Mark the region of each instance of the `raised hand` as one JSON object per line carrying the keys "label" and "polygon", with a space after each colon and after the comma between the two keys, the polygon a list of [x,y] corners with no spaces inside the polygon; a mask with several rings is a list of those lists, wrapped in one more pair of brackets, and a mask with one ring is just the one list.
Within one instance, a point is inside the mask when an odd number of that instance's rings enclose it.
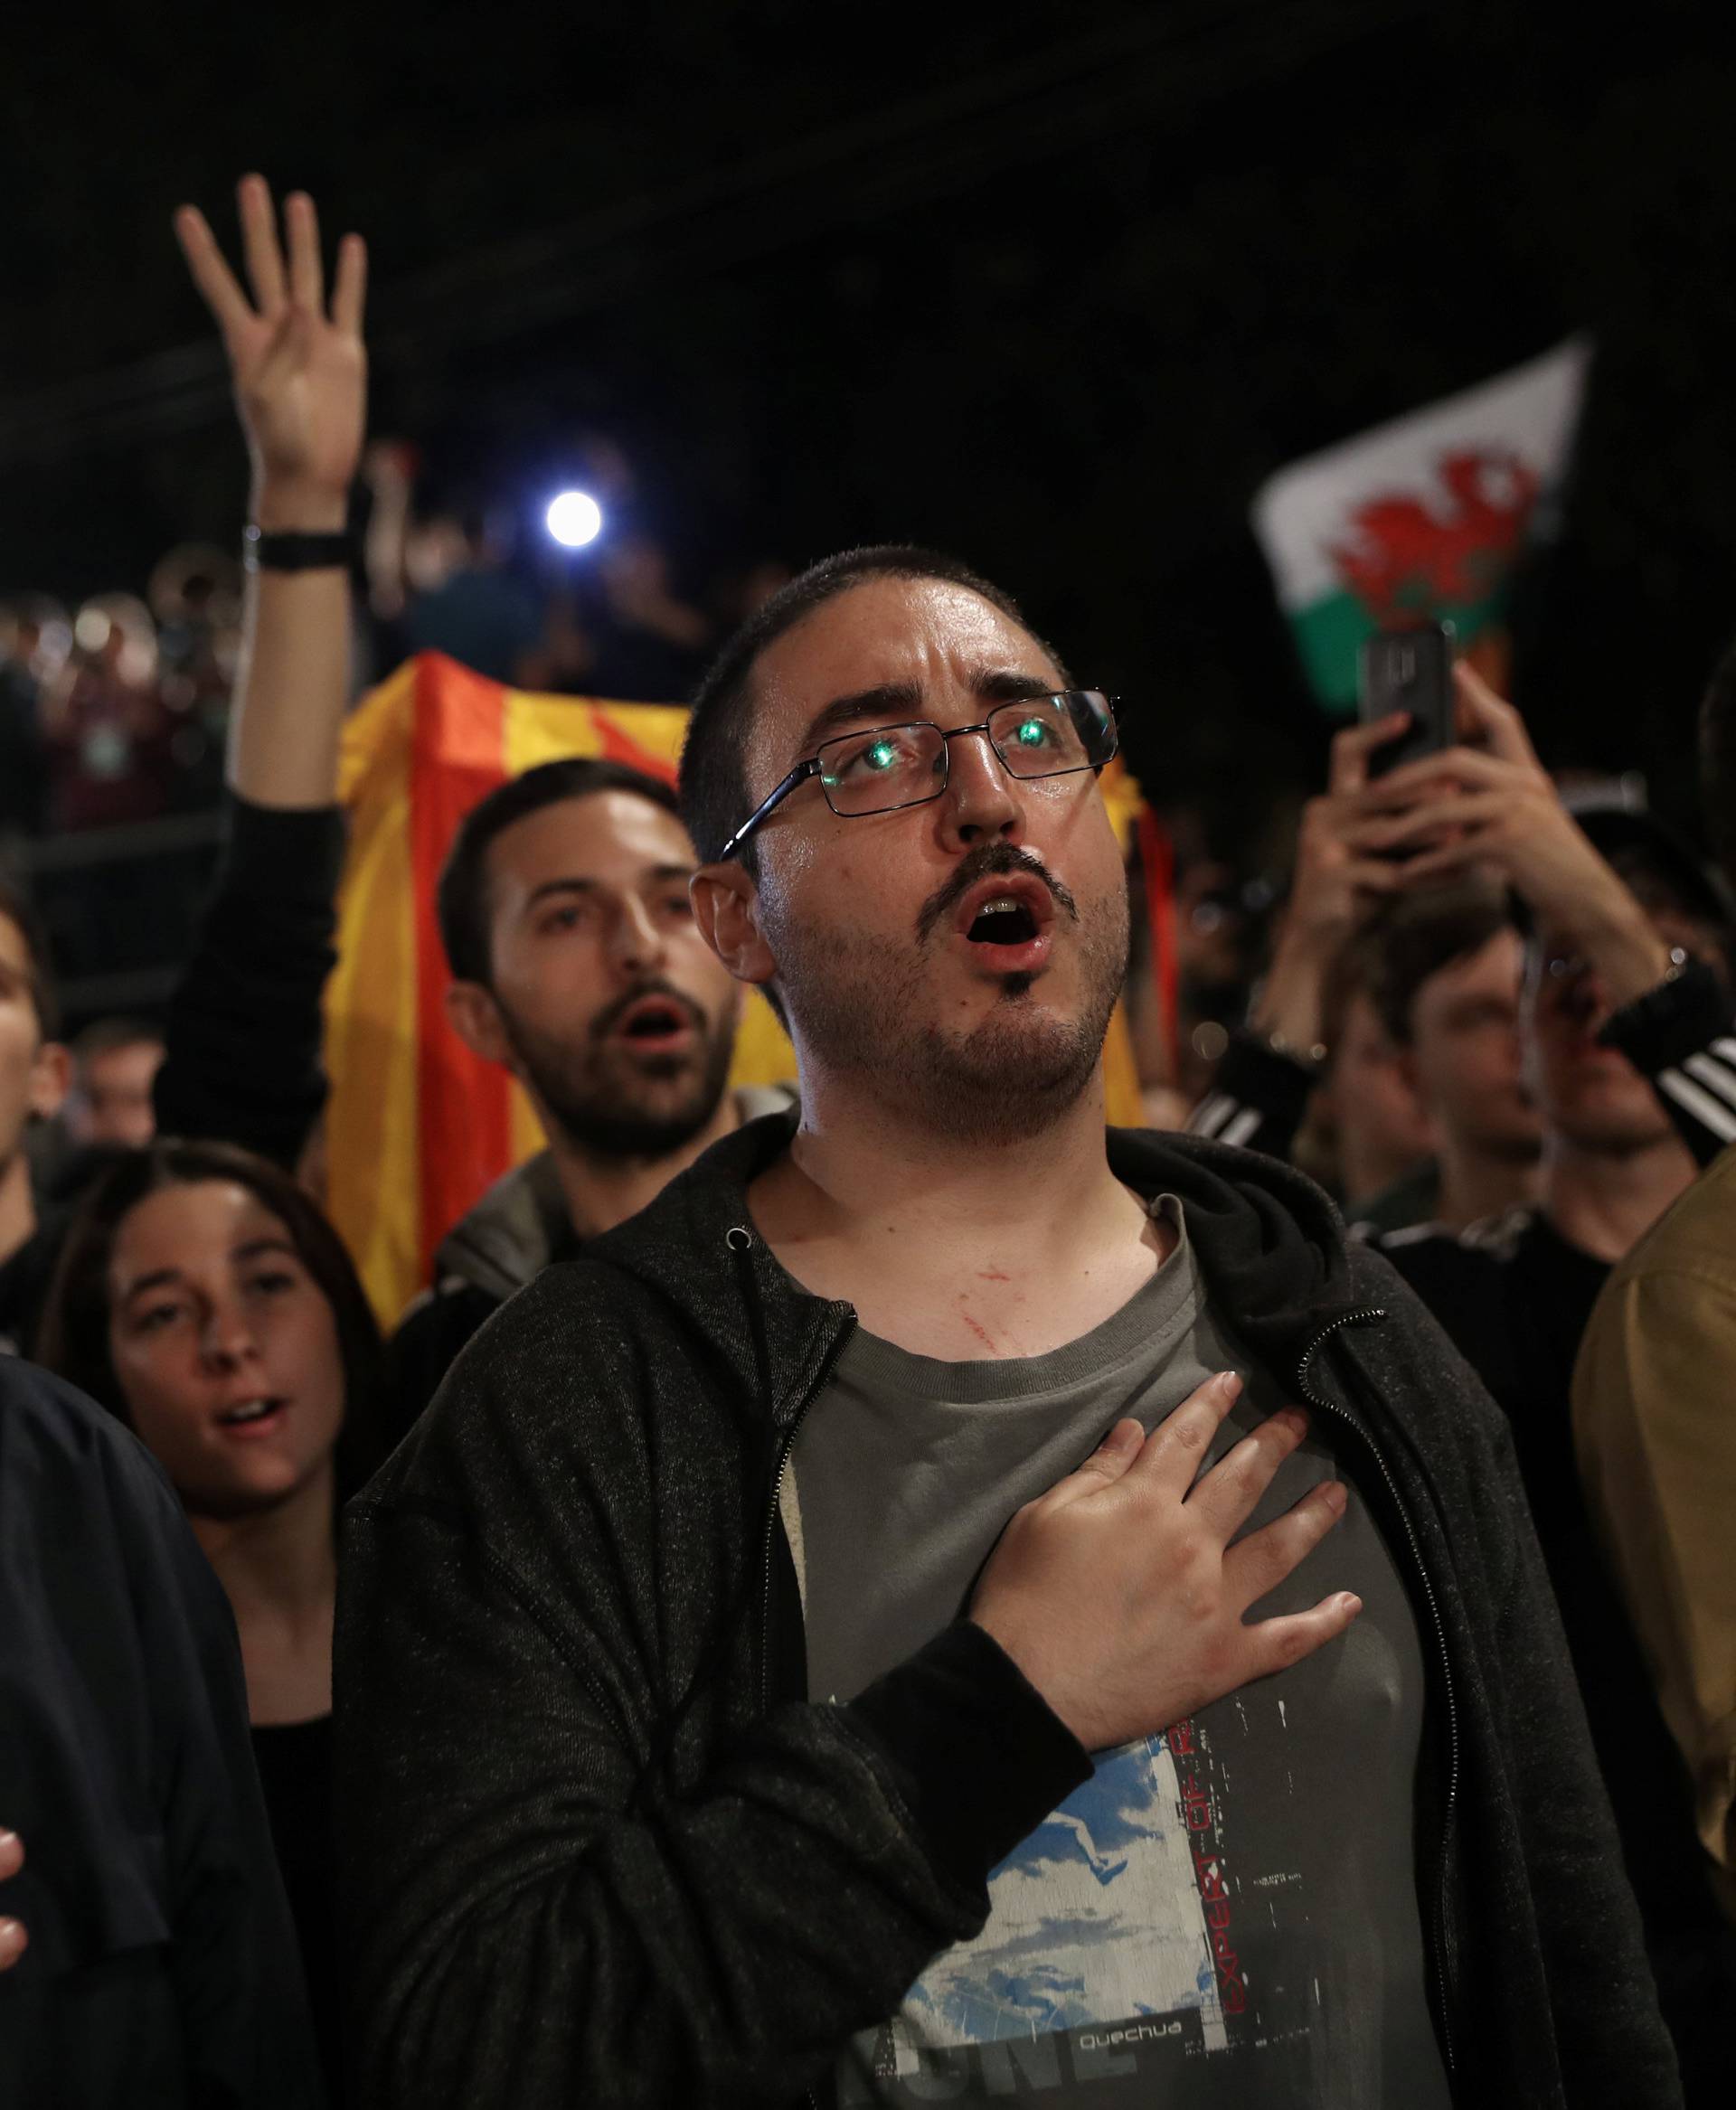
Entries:
{"label": "raised hand", "polygon": [[1207,1380],[1146,1437],[1137,1421],[1121,1420],[1083,1466],[1014,1516],[983,1573],[968,1613],[1005,1650],[1084,1747],[1094,1751],[1157,1731],[1247,1683],[1297,1662],[1346,1629],[1362,1607],[1349,1593],[1332,1595],[1305,1612],[1244,1624],[1246,1611],[1286,1578],[1344,1514],[1345,1490],[1335,1482],[1314,1489],[1284,1515],[1231,1546],[1230,1542],[1306,1432],[1306,1417],[1293,1408],[1270,1417],[1195,1482],[1200,1461],[1242,1387],[1232,1372]]}
{"label": "raised hand", "polygon": [[1251,1024],[1299,1053],[1321,1042],[1324,1027],[1324,994],[1326,978],[1346,939],[1382,898],[1399,890],[1399,868],[1382,853],[1392,829],[1392,815],[1370,803],[1368,763],[1375,749],[1404,729],[1402,713],[1374,723],[1344,728],[1333,739],[1328,788],[1306,805],[1299,828],[1291,891]]}
{"label": "raised hand", "polygon": [[1628,886],[1598,851],[1564,805],[1533,747],[1519,713],[1463,662],[1457,668],[1458,745],[1392,771],[1376,788],[1384,801],[1404,811],[1385,840],[1389,847],[1410,853],[1401,867],[1406,885],[1419,885],[1469,871],[1486,871],[1519,892],[1553,939],[1569,944],[1590,959],[1616,1005],[1639,995],[1664,977],[1669,951]]}
{"label": "raised hand", "polygon": [[280,240],[271,193],[264,178],[253,174],[237,186],[242,247],[251,298],[243,290],[203,214],[193,205],[179,209],[173,223],[188,267],[222,334],[253,469],[253,515],[262,528],[326,532],[342,530],[361,451],[365,423],[366,356],[362,334],[366,271],[365,248],[358,234],[346,234],[340,245],[328,312],[316,210],[306,193],[292,193],[284,203],[284,239]]}

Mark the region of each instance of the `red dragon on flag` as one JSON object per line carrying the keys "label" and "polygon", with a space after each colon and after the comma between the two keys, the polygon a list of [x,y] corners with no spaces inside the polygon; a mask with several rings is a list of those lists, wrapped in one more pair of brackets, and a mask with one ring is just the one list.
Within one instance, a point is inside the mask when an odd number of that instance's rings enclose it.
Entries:
{"label": "red dragon on flag", "polygon": [[1501,448],[1468,448],[1445,453],[1436,465],[1443,504],[1397,493],[1371,496],[1351,513],[1349,537],[1331,545],[1330,553],[1338,576],[1379,626],[1387,627],[1422,617],[1479,609],[1497,595],[1523,546],[1540,490],[1539,476],[1516,453]]}

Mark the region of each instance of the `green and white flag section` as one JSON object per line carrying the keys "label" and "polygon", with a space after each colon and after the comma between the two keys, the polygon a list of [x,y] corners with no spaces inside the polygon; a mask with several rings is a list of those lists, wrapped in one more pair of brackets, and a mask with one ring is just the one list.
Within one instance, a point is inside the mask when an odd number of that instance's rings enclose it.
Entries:
{"label": "green and white flag section", "polygon": [[1590,355],[1590,343],[1575,338],[1525,365],[1289,466],[1262,485],[1252,505],[1253,523],[1312,686],[1327,709],[1344,711],[1355,704],[1358,647],[1372,632],[1424,619],[1448,619],[1463,645],[1501,622],[1511,580],[1543,504],[1559,485],[1567,466]]}

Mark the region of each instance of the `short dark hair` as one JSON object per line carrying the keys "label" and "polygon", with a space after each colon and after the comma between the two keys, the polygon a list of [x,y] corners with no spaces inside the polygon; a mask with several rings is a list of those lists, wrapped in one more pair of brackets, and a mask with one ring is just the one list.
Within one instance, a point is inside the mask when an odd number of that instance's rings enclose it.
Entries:
{"label": "short dark hair", "polygon": [[1408,1047],[1413,1041],[1416,1000],[1424,984],[1442,969],[1476,955],[1503,930],[1514,928],[1507,896],[1499,887],[1485,882],[1466,881],[1397,897],[1372,919],[1361,937],[1366,957],[1366,990],[1383,1027],[1395,1044]]}
{"label": "short dark hair", "polygon": [[[744,759],[750,719],[752,674],[757,659],[769,646],[826,601],[858,585],[878,579],[937,581],[960,586],[975,593],[1027,632],[1061,668],[1060,657],[1034,630],[1011,596],[953,557],[913,544],[882,544],[847,551],[816,563],[780,588],[739,627],[721,649],[693,697],[680,771],[681,811],[702,862],[712,862],[751,807]],[[750,871],[757,868],[751,842],[741,853]]]}
{"label": "short dark hair", "polygon": [[1736,644],[1733,640],[1713,671],[1701,707],[1699,729],[1703,808],[1712,849],[1732,887],[1736,887]]}
{"label": "short dark hair", "polygon": [[27,893],[0,874],[0,915],[12,923],[22,937],[25,950],[29,988],[42,1039],[52,1041],[58,1039],[61,1022],[46,931],[39,913]]}
{"label": "short dark hair", "polygon": [[240,1184],[284,1224],[295,1249],[333,1310],[344,1379],[344,1418],[334,1462],[340,1502],[360,1488],[383,1457],[379,1415],[382,1345],[377,1323],[349,1254],[338,1234],[307,1192],[282,1169],[235,1145],[215,1142],[159,1139],[114,1160],[80,1201],[60,1252],[34,1345],[35,1358],[130,1426],[130,1412],[112,1361],[109,1344],[109,1267],[115,1239],[127,1215],[148,1196],[165,1189],[219,1181]]}
{"label": "short dark hair", "polygon": [[489,793],[464,816],[449,847],[437,885],[437,916],[448,966],[455,978],[493,986],[486,862],[489,847],[508,827],[551,805],[612,790],[642,796],[679,819],[677,797],[671,783],[622,762],[594,758],[565,758],[528,769]]}

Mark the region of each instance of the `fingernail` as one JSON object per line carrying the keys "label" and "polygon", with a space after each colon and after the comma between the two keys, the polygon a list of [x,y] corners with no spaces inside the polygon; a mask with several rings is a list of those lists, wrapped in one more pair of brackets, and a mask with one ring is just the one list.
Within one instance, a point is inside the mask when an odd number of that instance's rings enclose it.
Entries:
{"label": "fingernail", "polygon": [[15,1842],[16,1836],[10,1829],[0,1828],[0,1849],[6,1849]]}
{"label": "fingernail", "polygon": [[1347,1493],[1343,1484],[1333,1482],[1326,1484],[1322,1491],[1324,1500],[1330,1510],[1335,1514],[1342,1514],[1346,1507]]}
{"label": "fingernail", "polygon": [[0,1951],[22,1945],[24,1938],[24,1929],[19,1920],[0,1918]]}
{"label": "fingernail", "polygon": [[1363,1601],[1353,1593],[1346,1592],[1341,1595],[1340,1603],[1346,1615],[1353,1616],[1359,1613],[1363,1607]]}
{"label": "fingernail", "polygon": [[1239,1397],[1243,1388],[1243,1380],[1239,1372],[1230,1370],[1219,1373],[1217,1382],[1223,1395],[1232,1400]]}

